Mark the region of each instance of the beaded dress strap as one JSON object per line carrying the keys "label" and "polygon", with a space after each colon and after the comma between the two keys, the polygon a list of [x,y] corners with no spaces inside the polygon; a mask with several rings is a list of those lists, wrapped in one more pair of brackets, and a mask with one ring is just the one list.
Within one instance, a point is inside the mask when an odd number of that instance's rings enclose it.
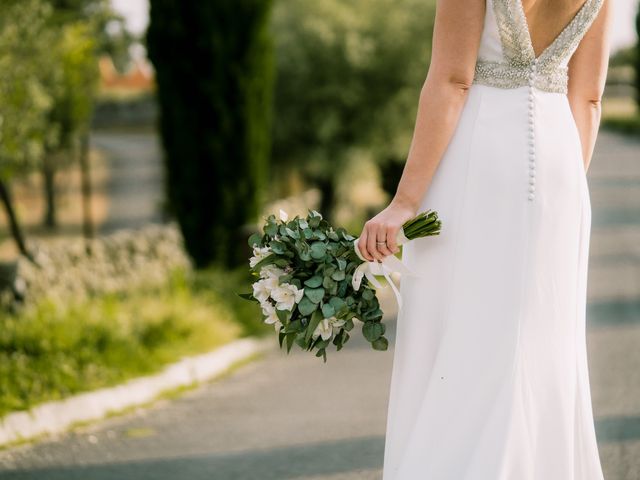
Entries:
{"label": "beaded dress strap", "polygon": [[[604,0],[587,0],[567,25],[548,47],[536,58],[521,0],[492,0],[496,20],[500,37],[504,60],[500,62],[490,61],[479,58],[476,65],[474,82],[502,88],[515,88],[529,84],[532,80],[536,88],[551,92],[566,93],[568,80],[567,67],[562,62],[573,52],[596,17]],[[538,66],[535,78],[531,79],[530,74],[532,65]]]}

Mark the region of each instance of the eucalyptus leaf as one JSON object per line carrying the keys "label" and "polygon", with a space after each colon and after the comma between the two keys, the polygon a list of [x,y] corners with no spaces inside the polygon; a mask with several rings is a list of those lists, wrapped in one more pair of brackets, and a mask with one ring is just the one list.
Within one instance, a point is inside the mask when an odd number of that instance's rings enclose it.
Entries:
{"label": "eucalyptus leaf", "polygon": [[329,277],[324,277],[322,285],[327,289],[331,289],[336,283],[334,280]]}
{"label": "eucalyptus leaf", "polygon": [[297,239],[301,236],[300,235],[298,231],[290,229],[291,228],[286,228],[285,230],[287,235],[292,238]]}
{"label": "eucalyptus leaf", "polygon": [[313,259],[320,260],[324,258],[326,254],[326,244],[322,242],[318,241],[315,242],[310,245],[311,249],[311,256]]}
{"label": "eucalyptus leaf", "polygon": [[362,321],[368,321],[375,320],[379,318],[382,318],[383,314],[382,310],[378,309],[380,308],[374,308],[376,309],[366,311],[363,315]]}
{"label": "eucalyptus leaf", "polygon": [[253,233],[248,239],[248,243],[250,247],[259,246],[262,244],[262,234],[257,233]]}
{"label": "eucalyptus leaf", "polygon": [[362,332],[364,336],[368,341],[372,342],[379,338],[384,332],[384,327],[380,323],[376,322],[365,322],[362,328]]}
{"label": "eucalyptus leaf", "polygon": [[306,316],[311,314],[317,309],[318,305],[305,296],[304,295],[298,304],[298,310],[302,316]]}
{"label": "eucalyptus leaf", "polygon": [[273,222],[269,222],[265,227],[264,232],[270,237],[272,237],[276,235],[278,230],[278,226]]}
{"label": "eucalyptus leaf", "polygon": [[382,351],[387,350],[388,346],[388,340],[384,337],[380,337],[372,343],[372,347],[376,350],[380,350]]}
{"label": "eucalyptus leaf", "polygon": [[341,308],[344,306],[346,306],[346,302],[342,298],[334,296],[329,299],[329,302],[336,310]]}
{"label": "eucalyptus leaf", "polygon": [[319,303],[323,298],[325,293],[325,289],[321,287],[316,288],[312,288],[306,287],[308,288],[304,288],[304,295],[309,298],[312,302],[317,303]]}
{"label": "eucalyptus leaf", "polygon": [[322,305],[321,309],[324,317],[327,318],[331,317],[335,315],[335,309],[330,303],[326,303]]}
{"label": "eucalyptus leaf", "polygon": [[311,228],[315,229],[316,228],[320,225],[321,218],[317,216],[313,216],[308,219],[308,223],[310,227]]}
{"label": "eucalyptus leaf", "polygon": [[269,245],[274,253],[279,254],[283,254],[286,250],[286,245],[282,242],[278,240],[273,240],[269,242]]}
{"label": "eucalyptus leaf", "polygon": [[310,261],[312,258],[310,252],[311,251],[307,248],[299,252],[299,256],[301,260],[306,261]]}
{"label": "eucalyptus leaf", "polygon": [[314,275],[314,276],[308,279],[304,282],[305,286],[311,287],[312,288],[316,288],[322,285],[323,279],[323,277],[319,275]]}
{"label": "eucalyptus leaf", "polygon": [[331,276],[332,279],[338,281],[345,279],[345,272],[342,270],[336,270]]}

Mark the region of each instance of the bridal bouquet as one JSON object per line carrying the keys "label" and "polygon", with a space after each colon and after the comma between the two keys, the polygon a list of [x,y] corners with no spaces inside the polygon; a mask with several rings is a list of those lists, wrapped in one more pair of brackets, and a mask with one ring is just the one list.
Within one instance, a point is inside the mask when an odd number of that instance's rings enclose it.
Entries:
{"label": "bridal bouquet", "polygon": [[[339,351],[350,337],[349,333],[354,327],[354,319],[362,322],[362,334],[375,350],[387,350],[388,340],[384,337],[385,325],[381,322],[383,315],[374,287],[382,287],[375,277],[376,274],[384,275],[393,289],[400,304],[401,300],[398,289],[388,276],[392,270],[412,274],[395,255],[389,255],[380,262],[368,262],[360,253],[357,247],[358,238],[352,236],[342,227],[334,229],[316,210],[310,210],[306,218],[296,217],[290,220],[285,211],[281,210],[279,220],[272,214],[266,220],[262,234],[255,233],[248,240],[254,252],[249,261],[251,271],[258,279],[252,284],[253,292],[239,295],[243,298],[260,303],[265,323],[274,325],[281,349],[285,343],[288,354],[294,342],[307,351],[316,350],[316,356],[326,360],[326,350],[332,343]],[[405,222],[397,237],[398,246],[412,239],[439,234],[441,225],[436,212],[428,210]]]}

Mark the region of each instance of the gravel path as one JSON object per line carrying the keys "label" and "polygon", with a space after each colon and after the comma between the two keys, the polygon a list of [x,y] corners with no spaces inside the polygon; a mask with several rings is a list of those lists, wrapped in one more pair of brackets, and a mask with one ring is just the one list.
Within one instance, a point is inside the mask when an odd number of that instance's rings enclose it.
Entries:
{"label": "gravel path", "polygon": [[93,145],[105,153],[109,167],[110,177],[107,187],[109,201],[108,214],[100,233],[108,233],[121,228],[134,228],[162,220],[161,209],[164,196],[163,189],[163,175],[162,154],[157,135],[153,133],[114,133],[113,132],[93,132],[91,139]]}

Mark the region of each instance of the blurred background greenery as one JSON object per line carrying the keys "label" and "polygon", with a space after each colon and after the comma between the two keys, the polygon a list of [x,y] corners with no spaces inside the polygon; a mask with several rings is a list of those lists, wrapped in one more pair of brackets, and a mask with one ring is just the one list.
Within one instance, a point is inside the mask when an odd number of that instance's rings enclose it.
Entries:
{"label": "blurred background greenery", "polygon": [[[294,216],[314,207],[327,218],[357,234],[364,220],[386,205],[395,190],[411,140],[419,92],[429,65],[435,0],[321,0],[255,0],[115,2],[104,0],[4,0],[0,14],[0,377],[0,414],[153,371],[185,354],[202,352],[240,336],[270,333],[270,327],[260,324],[259,311],[234,295],[249,288],[247,237],[260,227],[263,216],[282,207]],[[613,52],[604,105],[604,126],[634,135],[640,134],[640,57],[638,45],[628,42]],[[136,4],[143,26],[133,30],[126,14]]]}

